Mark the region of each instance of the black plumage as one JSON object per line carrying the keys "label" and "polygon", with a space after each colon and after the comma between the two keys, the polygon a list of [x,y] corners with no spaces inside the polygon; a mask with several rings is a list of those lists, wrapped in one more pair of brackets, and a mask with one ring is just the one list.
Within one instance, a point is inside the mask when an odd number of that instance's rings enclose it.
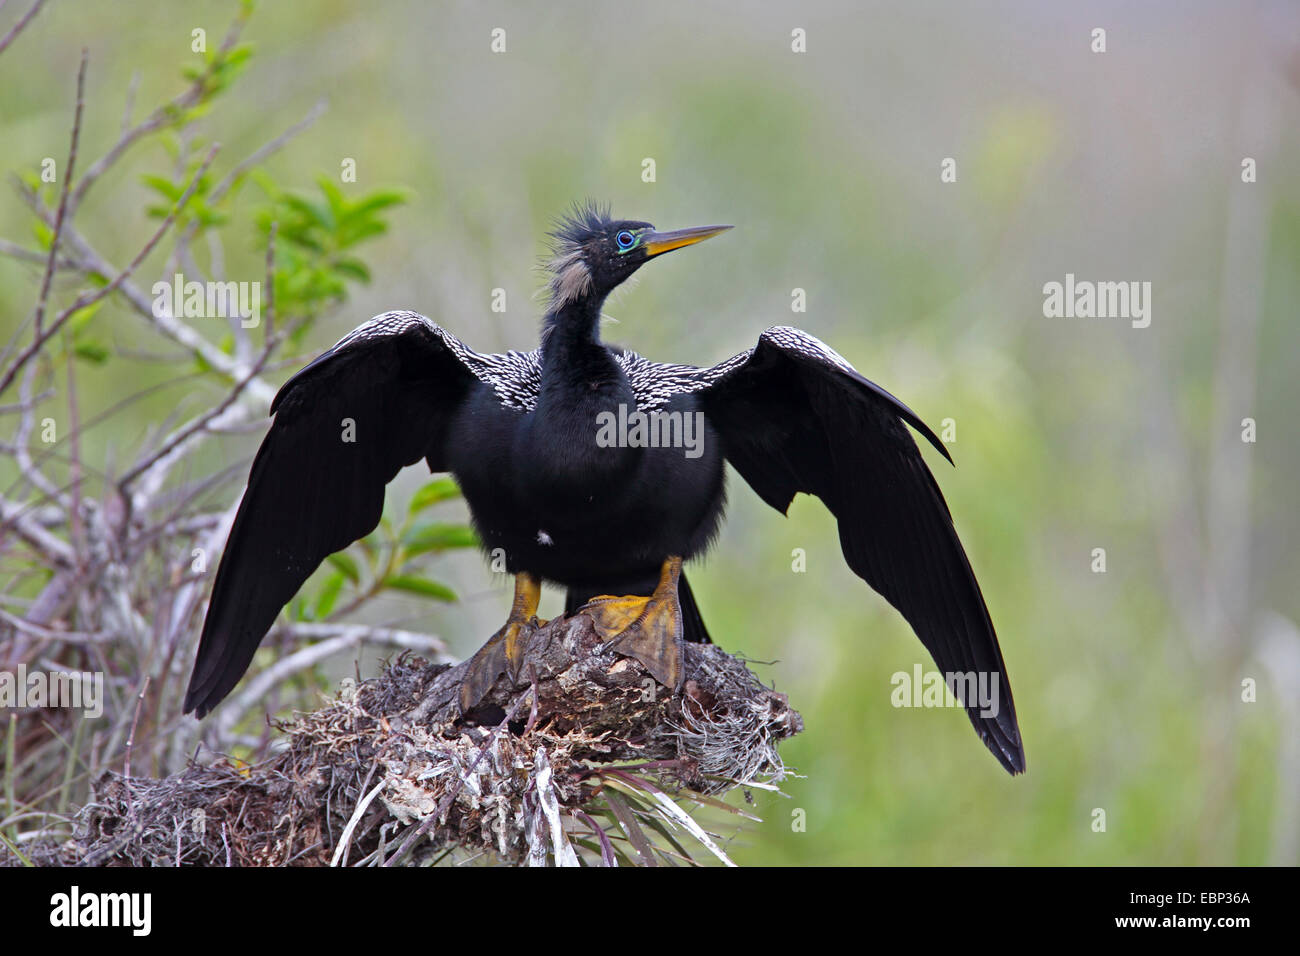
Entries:
{"label": "black plumage", "polygon": [[[672,688],[681,682],[680,642],[710,638],[679,565],[707,549],[717,533],[725,505],[724,462],[730,463],[761,498],[783,514],[798,491],[818,496],[837,518],[843,552],[849,567],[900,611],[945,673],[997,675],[998,714],[984,716],[974,700],[965,707],[979,736],[1009,772],[1024,770],[1024,754],[1011,693],[993,624],[939,488],[905,424],[917,429],[949,461],[943,444],[913,412],[810,334],[788,327],[768,328],[753,348],[710,368],[660,364],[600,342],[600,311],[607,294],[651,258],[716,234],[726,226],[659,234],[646,222],[612,220],[600,210],[580,209],[556,230],[550,303],[539,348],[526,352],[477,354],[422,315],[389,312],[358,328],[289,380],[273,402],[274,423],[258,453],[218,571],[184,708],[204,715],[233,689],[278,613],[323,559],[373,530],[380,518],[385,486],[401,468],[424,459],[432,472],[451,472],[460,484],[485,550],[502,549],[518,587],[508,624],[471,660],[462,703],[468,708],[519,655],[542,580],[567,588],[566,611],[588,605],[619,651],[634,655]],[[621,410],[687,416],[703,425],[698,454],[689,457],[681,447],[622,447],[598,441],[597,421],[618,414]]]}

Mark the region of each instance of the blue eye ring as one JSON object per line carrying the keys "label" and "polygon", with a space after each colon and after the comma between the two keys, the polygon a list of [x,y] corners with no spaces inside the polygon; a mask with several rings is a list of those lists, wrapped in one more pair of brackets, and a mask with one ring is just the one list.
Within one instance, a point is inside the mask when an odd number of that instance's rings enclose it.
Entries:
{"label": "blue eye ring", "polygon": [[636,236],[631,232],[627,230],[622,230],[617,234],[616,239],[617,244],[620,251],[627,251],[634,247],[637,241]]}

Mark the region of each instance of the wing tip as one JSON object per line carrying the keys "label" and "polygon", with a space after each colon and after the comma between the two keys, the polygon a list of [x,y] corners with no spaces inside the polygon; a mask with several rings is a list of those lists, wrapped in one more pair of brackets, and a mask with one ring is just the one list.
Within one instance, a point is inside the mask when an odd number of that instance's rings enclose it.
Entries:
{"label": "wing tip", "polygon": [[982,741],[1006,771],[1013,777],[1022,774],[1026,771],[1027,759],[1017,725],[1007,729],[991,720],[977,724],[977,731]]}
{"label": "wing tip", "polygon": [[1005,751],[998,757],[1001,763],[1012,777],[1025,773],[1027,764],[1023,747],[1018,746],[1013,750]]}
{"label": "wing tip", "polygon": [[186,693],[182,709],[184,716],[194,711],[196,718],[201,719],[209,713],[221,699],[212,700],[212,693],[203,687],[193,679]]}
{"label": "wing tip", "polygon": [[948,462],[951,466],[955,467],[955,462],[946,446],[918,416],[916,421],[920,424],[920,428],[922,433],[927,439],[940,453]]}

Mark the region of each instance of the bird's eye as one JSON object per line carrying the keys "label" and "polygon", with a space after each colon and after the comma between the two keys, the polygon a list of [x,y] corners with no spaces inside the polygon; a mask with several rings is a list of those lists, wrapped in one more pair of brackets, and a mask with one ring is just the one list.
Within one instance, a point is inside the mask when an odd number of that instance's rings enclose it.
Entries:
{"label": "bird's eye", "polygon": [[616,240],[620,251],[626,251],[632,248],[636,243],[636,237],[632,232],[625,230],[618,232]]}

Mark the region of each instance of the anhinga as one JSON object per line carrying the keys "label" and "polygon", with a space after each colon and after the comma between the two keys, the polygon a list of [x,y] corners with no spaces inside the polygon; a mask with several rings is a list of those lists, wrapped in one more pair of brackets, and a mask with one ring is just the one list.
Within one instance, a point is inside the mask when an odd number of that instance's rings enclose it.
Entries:
{"label": "anhinga", "polygon": [[[763,500],[784,514],[797,491],[817,495],[837,517],[843,554],[851,569],[902,613],[945,674],[996,676],[994,708],[963,700],[978,735],[1010,773],[1024,770],[1024,753],[1005,667],[990,616],[938,486],[904,423],[919,431],[951,462],[943,444],[913,412],[811,334],[789,327],[767,328],[753,348],[710,368],[660,364],[600,341],[601,305],[614,289],[651,259],[714,236],[726,225],[659,233],[647,222],[618,220],[589,205],[562,221],[554,235],[550,301],[537,350],[480,355],[419,313],[388,312],[359,327],[286,382],[270,408],[275,420],[258,453],[220,563],[184,708],[210,712],[238,682],[276,616],[324,559],[374,530],[380,520],[385,486],[401,468],[425,458],[431,471],[452,473],[460,485],[484,550],[502,549],[516,589],[508,621],[469,662],[460,703],[470,710],[506,669],[519,667],[544,580],[567,588],[566,612],[583,607],[615,651],[638,658],[667,688],[678,689],[683,677],[682,642],[710,640],[681,566],[715,539],[725,506],[724,462],[729,462]],[[630,413],[688,416],[703,426],[696,451],[604,436],[597,422]]]}

